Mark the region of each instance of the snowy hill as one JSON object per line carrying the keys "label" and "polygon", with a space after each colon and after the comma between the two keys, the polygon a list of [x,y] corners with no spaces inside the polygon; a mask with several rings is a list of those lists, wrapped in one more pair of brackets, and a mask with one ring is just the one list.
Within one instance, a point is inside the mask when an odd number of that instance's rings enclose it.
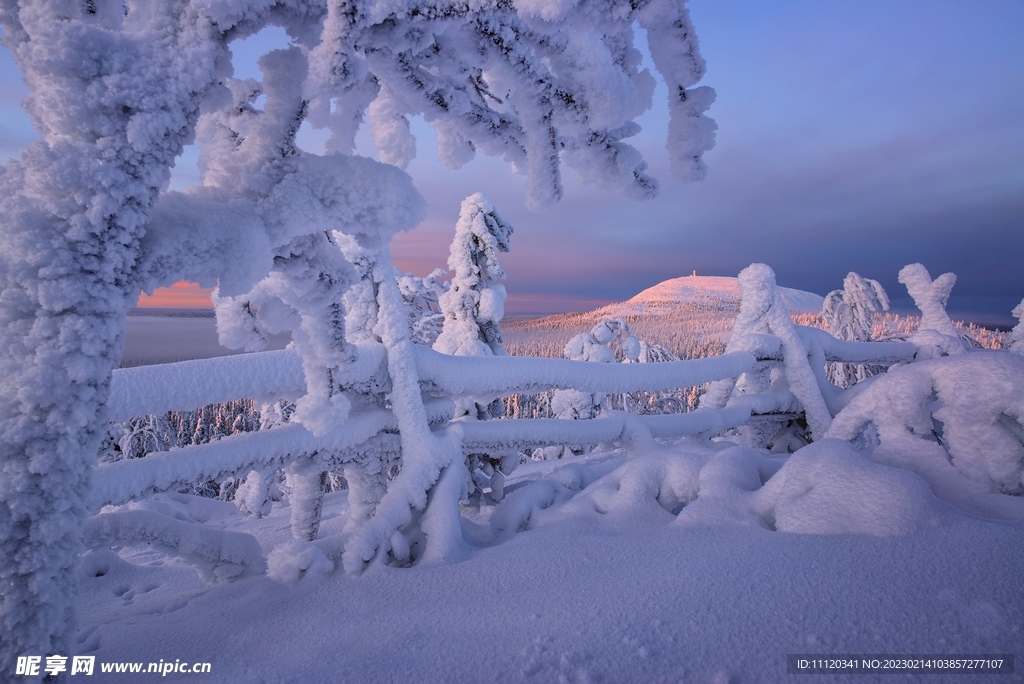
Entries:
{"label": "snowy hill", "polygon": [[[691,275],[664,281],[639,293],[622,304],[609,307],[663,303],[684,303],[700,301],[712,302],[718,301],[731,305],[738,305],[741,295],[737,278],[731,277]],[[780,286],[779,290],[788,309],[794,313],[816,313],[821,310],[824,298],[813,293]]]}
{"label": "snowy hill", "polygon": [[[587,331],[605,318],[623,318],[641,339],[664,346],[681,358],[698,358],[720,354],[732,328],[741,300],[737,277],[687,276],[664,281],[643,291],[626,301],[607,305],[591,312],[560,314],[527,321],[507,322],[502,324],[506,349],[514,355],[561,357],[564,344],[576,334]],[[823,297],[806,291],[780,287],[780,291],[788,309],[797,319],[818,314],[822,309]],[[797,320],[803,324],[813,324],[807,320]]]}

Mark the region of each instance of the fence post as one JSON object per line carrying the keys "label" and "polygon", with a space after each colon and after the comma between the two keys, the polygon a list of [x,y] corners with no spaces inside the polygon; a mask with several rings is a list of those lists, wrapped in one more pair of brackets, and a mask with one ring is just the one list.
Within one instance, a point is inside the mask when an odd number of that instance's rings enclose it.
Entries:
{"label": "fence post", "polygon": [[292,534],[295,539],[309,541],[316,539],[319,530],[325,489],[326,472],[311,458],[306,457],[300,461],[294,461],[288,469],[287,477],[291,490],[289,501],[291,508],[291,524]]}

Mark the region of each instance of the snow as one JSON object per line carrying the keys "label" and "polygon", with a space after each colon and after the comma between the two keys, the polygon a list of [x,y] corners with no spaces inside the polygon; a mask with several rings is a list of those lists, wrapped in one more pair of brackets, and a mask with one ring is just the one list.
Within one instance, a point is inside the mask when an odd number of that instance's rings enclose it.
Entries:
{"label": "snow", "polygon": [[[734,277],[708,276],[691,275],[664,281],[642,291],[628,300],[625,304],[647,304],[659,302],[688,302],[708,300],[738,304],[742,298],[738,279]],[[821,311],[824,298],[812,293],[785,287],[778,287],[779,291],[788,311],[795,313],[816,313]]]}
{"label": "snow", "polygon": [[[638,418],[627,414],[614,413],[607,416],[590,420],[554,419],[529,419],[510,421],[467,422],[460,425],[463,447],[470,449],[518,449],[527,450],[535,446],[558,444],[591,445],[618,441],[626,435],[626,420]],[[672,437],[688,433],[686,425],[680,425],[681,431]]]}
{"label": "snow", "polygon": [[844,441],[826,439],[804,448],[789,458],[759,494],[757,504],[777,531],[810,534],[848,534],[878,536],[903,536],[927,531],[948,522],[952,512],[932,494],[924,480],[907,471],[873,463]]}
{"label": "snow", "polygon": [[[211,522],[219,530],[253,534],[271,558],[272,573],[211,585],[179,562],[141,546],[124,546],[119,554],[95,551],[83,562],[81,650],[103,661],[175,659],[211,662],[216,681],[590,681],[785,682],[787,653],[1022,653],[1024,606],[1019,590],[1020,567],[1024,566],[1024,527],[971,517],[935,497],[914,473],[870,462],[843,442],[827,440],[782,461],[733,444],[712,448],[683,443],[627,458],[621,451],[600,451],[559,461],[526,464],[508,477],[506,499],[496,506],[463,505],[457,562],[427,563],[404,569],[371,564],[358,578],[330,568],[324,544],[302,545],[290,539],[289,507],[278,507],[263,521],[235,512]],[[326,495],[321,533],[329,540],[342,535],[348,508],[345,492]],[[990,676],[929,675],[937,683],[988,681]],[[877,676],[859,675],[829,681],[881,681]],[[886,675],[885,681],[917,681],[912,676]],[[170,675],[166,681],[186,681],[186,675]],[[723,517],[721,510],[747,513]]]}

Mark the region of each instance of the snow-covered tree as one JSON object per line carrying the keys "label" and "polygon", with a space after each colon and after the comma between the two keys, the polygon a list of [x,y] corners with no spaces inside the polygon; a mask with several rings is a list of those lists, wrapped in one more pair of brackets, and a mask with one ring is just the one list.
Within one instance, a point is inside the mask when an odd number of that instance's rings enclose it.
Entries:
{"label": "snow-covered tree", "polygon": [[[572,389],[556,390],[552,398],[551,407],[554,417],[562,419],[583,420],[595,418],[599,413],[605,397],[604,392],[588,392]],[[600,363],[615,363],[615,353],[604,343],[612,340],[609,327],[601,323],[596,326],[599,336],[604,332],[609,332],[607,339],[599,338],[593,331],[576,335],[564,347],[564,357],[571,360]]]}
{"label": "snow-covered tree", "polygon": [[[7,1],[0,8],[3,37],[32,91],[24,104],[40,137],[0,171],[0,314],[6,336],[0,348],[0,437],[4,478],[0,502],[0,667],[7,668],[20,653],[71,653],[76,587],[75,566],[91,465],[105,430],[104,407],[123,343],[126,312],[140,292],[186,279],[218,287],[225,339],[258,348],[261,334],[277,327],[295,331],[310,393],[300,401],[295,418],[317,432],[346,415],[345,392],[333,379],[349,357],[340,295],[358,274],[332,255],[337,231],[356,236],[383,257],[373,275],[382,307],[379,338],[389,345],[392,400],[402,428],[404,485],[377,526],[355,541],[349,567],[357,569],[390,539],[405,509],[423,507],[411,491],[441,481],[447,456],[426,425],[406,341],[383,306],[402,308],[386,248],[392,233],[416,225],[423,207],[407,176],[392,166],[350,156],[356,131],[368,110],[383,158],[403,164],[413,152],[401,118],[419,113],[435,125],[444,162],[457,167],[477,151],[502,157],[527,176],[528,202],[541,207],[560,198],[563,160],[587,179],[644,198],[658,189],[639,153],[624,141],[640,129],[633,120],[649,107],[654,83],[634,45],[634,23],[646,29],[651,55],[670,91],[669,151],[676,176],[695,179],[703,175],[702,153],[713,145],[714,124],[702,114],[714,99],[711,89],[693,87],[704,73],[694,31],[681,0],[600,0],[596,3],[451,4],[225,0],[94,0],[82,2]],[[272,24],[285,28],[294,46],[263,56],[263,83],[233,79],[229,45]],[[201,144],[202,186],[183,192],[164,192],[175,159],[194,138]],[[333,133],[326,156],[300,154],[293,137],[304,120]]]}
{"label": "snow-covered tree", "polygon": [[498,257],[499,252],[509,252],[512,227],[499,216],[490,200],[478,192],[463,201],[450,250],[448,265],[453,276],[448,289],[440,298],[440,306],[444,319],[442,331],[433,345],[436,350],[446,354],[478,356],[485,355],[507,355],[502,344],[500,321],[504,314],[505,288],[499,281],[506,277]]}
{"label": "snow-covered tree", "polygon": [[832,291],[826,296],[822,311],[822,316],[829,332],[840,339],[855,341],[867,341],[871,339],[875,314],[889,309],[889,299],[880,283],[876,280],[864,278],[854,271],[845,276],[843,289]]}
{"label": "snow-covered tree", "polygon": [[[490,200],[479,192],[463,200],[447,264],[453,276],[447,290],[440,296],[439,303],[444,325],[433,345],[434,349],[442,353],[460,356],[507,356],[502,343],[500,322],[504,314],[505,288],[499,281],[506,277],[498,257],[499,252],[508,252],[513,228],[499,216]],[[456,415],[484,419],[503,416],[504,405],[501,399],[468,399],[459,403]]]}
{"label": "snow-covered tree", "polygon": [[280,400],[276,402],[270,402],[262,405],[259,412],[259,429],[270,429],[288,423],[295,410],[295,406],[292,402],[285,400]]}
{"label": "snow-covered tree", "polygon": [[119,450],[123,458],[140,458],[151,452],[165,450],[169,448],[174,442],[174,436],[170,424],[164,416],[144,415],[132,419],[125,424],[123,436],[118,441]]}
{"label": "snow-covered tree", "polygon": [[[867,279],[851,271],[844,280],[844,289],[830,292],[825,299],[822,310],[822,317],[828,331],[839,339],[854,341],[869,341],[872,336],[875,314],[889,310],[889,299],[880,283],[872,279]],[[846,388],[884,370],[880,367],[861,364],[840,363],[830,363],[826,370],[828,380],[841,387]]]}
{"label": "snow-covered tree", "polygon": [[[447,291],[440,295],[439,303],[443,326],[433,345],[434,349],[442,353],[460,356],[506,356],[500,330],[500,322],[504,315],[505,287],[500,283],[506,276],[499,260],[499,253],[509,251],[512,226],[502,219],[486,195],[478,193],[464,199],[447,261],[452,277]],[[502,498],[504,478],[519,461],[511,455],[481,453],[468,455],[469,490],[490,488],[494,499]],[[502,398],[467,398],[457,402],[455,417],[484,420],[503,417],[505,410]]]}
{"label": "snow-covered tree", "polygon": [[1011,351],[1024,355],[1024,298],[1012,311],[1013,316],[1018,319],[1018,323],[1010,332],[1007,342],[1007,348]]}

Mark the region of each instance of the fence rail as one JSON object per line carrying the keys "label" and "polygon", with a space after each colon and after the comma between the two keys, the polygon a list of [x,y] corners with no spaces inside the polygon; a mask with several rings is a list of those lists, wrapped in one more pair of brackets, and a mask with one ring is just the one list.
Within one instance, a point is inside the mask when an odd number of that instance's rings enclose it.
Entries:
{"label": "fence rail", "polygon": [[[413,353],[429,421],[437,431],[452,426],[466,453],[534,448],[552,445],[587,445],[627,441],[638,436],[673,439],[689,435],[711,436],[750,423],[753,417],[783,422],[794,417],[792,395],[786,390],[736,396],[723,408],[706,408],[675,415],[635,415],[613,411],[592,420],[514,419],[451,422],[456,400],[467,397],[498,397],[560,389],[615,393],[668,391],[731,378],[782,364],[779,337],[760,334],[748,336],[742,347],[748,349],[710,358],[652,364],[613,364],[530,357],[454,357],[415,345]],[[90,501],[92,510],[197,483],[286,466],[301,459],[323,470],[336,470],[373,452],[400,455],[397,417],[386,408],[355,410],[346,421],[317,437],[298,423],[227,437],[214,442],[152,453],[143,458],[100,465],[94,472]],[[268,401],[301,396],[306,390],[301,359],[293,350],[287,350],[115,370],[109,405],[110,419],[119,420],[246,398]],[[887,365],[912,360],[917,346],[901,342],[877,343],[841,341],[815,328],[796,328],[811,357],[819,360]],[[340,379],[343,385],[357,387],[387,374],[387,351],[381,343],[356,344],[356,359]]]}

